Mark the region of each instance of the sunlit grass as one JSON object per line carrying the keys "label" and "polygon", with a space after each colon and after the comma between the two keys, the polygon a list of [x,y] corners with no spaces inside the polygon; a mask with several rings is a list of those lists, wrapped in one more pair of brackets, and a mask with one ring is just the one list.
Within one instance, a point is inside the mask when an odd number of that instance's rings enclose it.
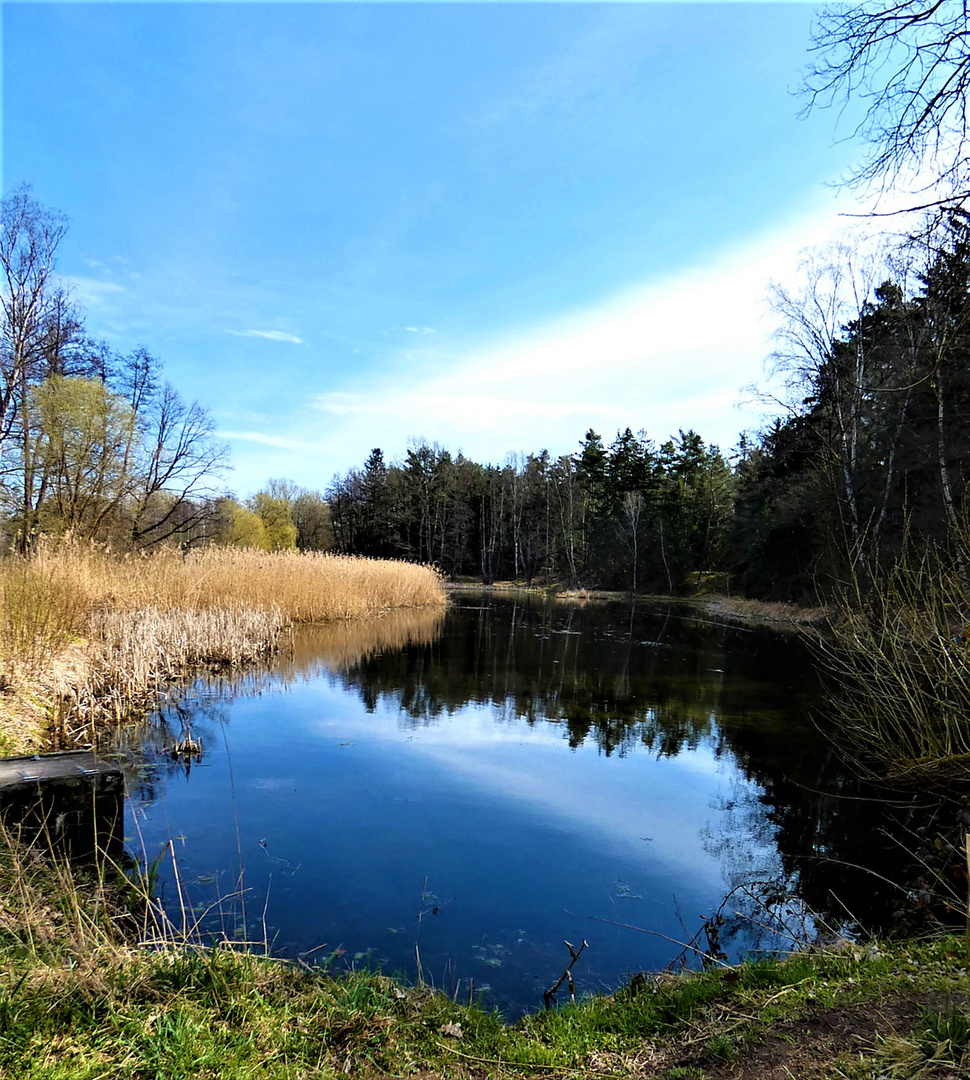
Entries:
{"label": "sunlit grass", "polygon": [[[261,946],[240,949],[225,942],[203,944],[183,937],[158,916],[147,932],[153,948],[137,947],[152,911],[138,879],[129,883],[112,867],[75,877],[47,857],[0,844],[0,1076],[78,1080],[100,1076],[286,1078],[431,1074],[441,1077],[649,1077],[699,1076],[723,1062],[741,1058],[766,1035],[814,1017],[841,1009],[879,1008],[902,995],[960,996],[966,989],[966,956],[961,942],[947,939],[896,946],[860,945],[696,973],[638,976],[625,986],[508,1024],[499,1014],[468,1002],[461,987],[455,999],[425,986],[412,987],[373,971],[318,969],[268,958]],[[967,1011],[951,1007],[915,1015],[910,1029],[892,1028],[895,1037],[834,1062],[833,1076],[929,1076],[932,1063],[966,1063]]]}
{"label": "sunlit grass", "polygon": [[[40,551],[25,569],[31,579],[43,579],[52,590],[65,590],[84,611],[179,610],[244,609],[277,612],[289,622],[310,622],[371,616],[394,608],[444,603],[444,595],[437,575],[431,568],[408,563],[315,553],[283,552],[268,553],[250,549],[210,547],[184,555],[174,548],[148,554],[116,555],[91,546],[61,545]],[[23,572],[24,563],[8,561],[1,572]]]}

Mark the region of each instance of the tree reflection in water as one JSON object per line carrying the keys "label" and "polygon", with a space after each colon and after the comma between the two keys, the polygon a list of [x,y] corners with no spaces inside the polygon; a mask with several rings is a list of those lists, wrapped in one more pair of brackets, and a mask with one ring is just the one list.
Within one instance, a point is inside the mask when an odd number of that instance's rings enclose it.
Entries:
{"label": "tree reflection in water", "polygon": [[[485,596],[457,599],[449,611],[400,612],[381,620],[307,628],[294,635],[292,651],[261,671],[198,681],[174,692],[149,725],[118,749],[128,762],[133,802],[148,819],[155,799],[168,799],[151,827],[162,837],[167,824],[190,833],[185,857],[201,875],[236,851],[232,820],[205,791],[240,794],[244,849],[253,853],[246,882],[283,865],[302,868],[274,896],[285,941],[294,953],[323,941],[380,940],[381,955],[406,964],[408,913],[399,895],[430,872],[446,877],[458,900],[435,925],[442,962],[485,965],[498,981],[498,957],[510,1001],[519,1001],[571,932],[581,941],[590,919],[614,919],[688,940],[730,890],[718,931],[720,947],[778,949],[803,932],[859,920],[869,928],[888,925],[897,896],[900,848],[912,804],[888,805],[885,794],[867,789],[824,738],[819,686],[803,641],[772,632],[713,624],[684,604],[575,603]],[[586,984],[611,985],[638,949],[593,939],[583,961]],[[166,751],[187,725],[207,750],[198,772]],[[226,777],[230,740],[236,784]],[[689,897],[676,924],[677,896]],[[301,929],[312,909],[319,922]],[[695,818],[675,819],[688,806]]]}
{"label": "tree reflection in water", "polygon": [[[452,621],[448,632],[397,651],[366,654],[340,668],[337,678],[372,711],[382,699],[400,709],[402,725],[425,726],[472,703],[489,704],[506,723],[555,724],[573,749],[592,741],[602,754],[622,756],[636,750],[670,758],[708,743],[718,758],[728,754],[749,784],[735,783],[736,794],[708,838],[709,849],[721,859],[729,889],[754,881],[758,895],[767,895],[767,881],[782,886],[818,917],[819,927],[843,927],[858,920],[868,929],[888,929],[904,891],[900,875],[905,830],[914,813],[927,814],[927,800],[886,792],[861,779],[826,736],[820,688],[808,648],[800,638],[772,630],[713,624],[689,605],[641,605],[619,602],[565,603],[529,597],[507,601],[487,596],[459,604],[464,618]],[[753,865],[752,856],[772,847],[778,854],[773,866]]]}

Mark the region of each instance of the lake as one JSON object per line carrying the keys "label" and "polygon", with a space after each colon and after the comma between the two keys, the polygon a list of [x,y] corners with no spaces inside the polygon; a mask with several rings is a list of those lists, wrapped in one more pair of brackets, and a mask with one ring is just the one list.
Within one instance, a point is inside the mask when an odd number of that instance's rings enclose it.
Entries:
{"label": "lake", "polygon": [[[589,943],[573,970],[578,992],[609,991],[635,972],[700,961],[690,942],[727,959],[785,948],[808,932],[887,920],[892,890],[858,864],[889,877],[899,849],[880,832],[882,805],[865,792],[816,725],[826,721],[809,651],[798,637],[719,624],[690,606],[618,602],[574,603],[468,594],[456,596],[447,611],[398,612],[376,622],[302,628],[294,633],[293,650],[265,671],[200,681],[173,691],[150,723],[118,745],[129,782],[128,848],[147,861],[159,855],[161,898],[174,922],[186,921],[206,933],[267,942],[273,953],[339,969],[367,966],[425,981],[465,1001],[470,993],[512,1017],[537,1008],[570,959],[566,944]],[[187,733],[203,743],[200,759],[172,758],[170,746]]]}

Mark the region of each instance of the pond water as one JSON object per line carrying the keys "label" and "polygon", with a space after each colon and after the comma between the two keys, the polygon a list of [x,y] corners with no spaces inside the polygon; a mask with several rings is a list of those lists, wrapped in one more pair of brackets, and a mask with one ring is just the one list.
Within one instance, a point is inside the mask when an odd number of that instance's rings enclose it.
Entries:
{"label": "pond water", "polygon": [[[883,873],[895,855],[890,841],[877,841],[878,803],[856,800],[858,786],[809,717],[819,691],[805,645],[793,637],[716,624],[687,607],[613,603],[572,604],[471,595],[456,598],[447,612],[398,613],[373,623],[301,629],[291,652],[268,670],[230,679],[202,681],[174,692],[145,731],[117,749],[129,768],[129,848],[149,861],[158,854],[161,897],[175,923],[197,923],[204,932],[267,942],[276,954],[329,963],[331,970],[366,965],[431,983],[465,1001],[470,992],[512,1017],[537,1008],[570,959],[565,942],[589,945],[573,968],[578,992],[608,990],[635,972],[698,957],[683,948],[723,906],[724,925],[711,927],[719,949],[731,960],[751,950],[783,948],[805,928],[878,918],[886,902],[877,879],[846,866],[864,863]],[[202,743],[201,761],[173,760],[169,748],[186,731]]]}

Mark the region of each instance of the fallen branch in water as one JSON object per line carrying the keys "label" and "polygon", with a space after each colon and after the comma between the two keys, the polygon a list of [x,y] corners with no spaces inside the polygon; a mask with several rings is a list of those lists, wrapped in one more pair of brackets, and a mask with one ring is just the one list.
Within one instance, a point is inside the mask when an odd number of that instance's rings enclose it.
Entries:
{"label": "fallen branch in water", "polygon": [[712,956],[707,953],[698,945],[700,934],[705,931],[703,926],[689,942],[684,942],[657,931],[600,916],[586,916],[586,918],[658,937],[669,942],[683,947],[684,952],[693,951],[702,961],[706,958],[709,962],[729,969],[732,965],[726,961],[716,956]]}
{"label": "fallen branch in water", "polygon": [[544,992],[543,996],[546,1010],[551,1009],[556,994],[564,982],[568,979],[568,987],[571,1001],[575,1004],[575,985],[571,973],[571,969],[588,943],[584,938],[581,944],[577,950],[567,941],[563,941],[570,953],[571,959],[569,964],[555,985]]}

